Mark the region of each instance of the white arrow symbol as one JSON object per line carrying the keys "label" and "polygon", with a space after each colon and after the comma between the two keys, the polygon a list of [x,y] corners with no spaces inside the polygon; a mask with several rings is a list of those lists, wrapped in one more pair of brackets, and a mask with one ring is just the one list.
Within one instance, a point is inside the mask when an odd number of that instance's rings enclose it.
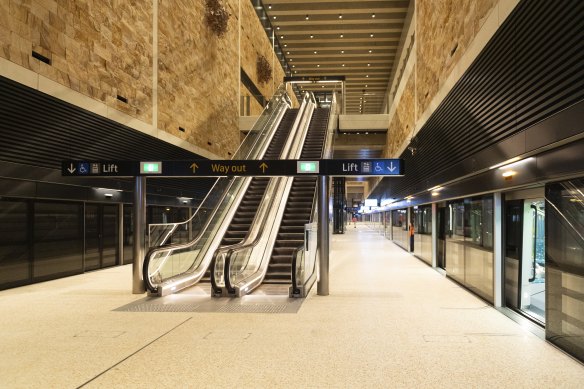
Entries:
{"label": "white arrow symbol", "polygon": [[393,166],[393,162],[390,162],[390,167],[388,167],[388,169],[391,173],[392,172],[397,168]]}
{"label": "white arrow symbol", "polygon": [[69,168],[66,170],[70,171],[68,172],[72,174],[76,171],[76,169],[73,164],[74,163],[71,163]]}

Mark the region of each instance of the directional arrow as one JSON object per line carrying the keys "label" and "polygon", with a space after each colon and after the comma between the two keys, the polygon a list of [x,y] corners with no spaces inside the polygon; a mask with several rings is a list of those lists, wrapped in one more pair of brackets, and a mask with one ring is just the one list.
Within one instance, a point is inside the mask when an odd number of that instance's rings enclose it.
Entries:
{"label": "directional arrow", "polygon": [[268,167],[268,165],[264,162],[258,166],[262,169],[262,173],[265,173],[265,171]]}
{"label": "directional arrow", "polygon": [[195,163],[194,163],[190,165],[190,169],[191,168],[193,173],[196,173],[196,169],[200,167]]}
{"label": "directional arrow", "polygon": [[390,162],[390,166],[388,168],[389,171],[392,172],[397,168],[393,165],[393,162]]}
{"label": "directional arrow", "polygon": [[76,168],[75,168],[73,163],[71,163],[69,168],[66,170],[70,171],[68,172],[72,174],[76,171]]}

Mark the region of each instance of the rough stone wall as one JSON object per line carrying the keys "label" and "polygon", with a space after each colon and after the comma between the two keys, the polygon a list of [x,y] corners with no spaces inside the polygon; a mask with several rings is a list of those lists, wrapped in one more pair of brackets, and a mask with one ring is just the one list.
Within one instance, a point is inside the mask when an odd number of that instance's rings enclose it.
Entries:
{"label": "rough stone wall", "polygon": [[415,84],[415,74],[412,72],[407,82],[395,112],[390,122],[387,135],[386,152],[386,157],[390,158],[397,157],[399,149],[405,140],[410,138],[412,135],[415,123],[415,114],[414,110],[416,85]]}
{"label": "rough stone wall", "polygon": [[[158,85],[158,128],[210,151],[224,158],[229,158],[237,149],[239,142],[238,117],[238,96],[239,76],[237,59],[238,53],[237,39],[238,13],[237,0],[225,1],[231,15],[227,32],[221,39],[214,35],[204,22],[204,1],[174,0],[159,1],[159,24],[158,46],[159,52]],[[184,132],[180,131],[179,127],[184,128]]]}
{"label": "rough stone wall", "polygon": [[[275,60],[271,42],[264,31],[260,22],[250,1],[243,0],[241,3],[241,67],[250,78],[265,98],[268,99],[273,95],[279,85],[283,82],[284,72],[279,62]],[[263,55],[268,61],[272,68],[272,80],[266,83],[260,84],[258,80],[257,71],[257,59],[259,55]]]}
{"label": "rough stone wall", "polygon": [[262,114],[263,108],[259,102],[253,97],[251,92],[249,91],[245,85],[241,84],[240,86],[241,96],[249,97],[250,105],[250,110],[248,114],[246,115],[243,109],[241,113],[242,115],[243,116],[255,116]]}
{"label": "rough stone wall", "polygon": [[416,66],[417,78],[416,94],[417,118],[421,116],[429,104],[477,34],[493,7],[497,4],[498,0],[417,0],[416,5],[416,50],[417,62]]}
{"label": "rough stone wall", "polygon": [[[147,122],[152,121],[152,0],[123,1],[77,0],[0,0],[0,56],[74,90]],[[50,59],[51,66],[30,56],[33,50]],[[128,99],[127,104],[116,99],[118,94]]]}

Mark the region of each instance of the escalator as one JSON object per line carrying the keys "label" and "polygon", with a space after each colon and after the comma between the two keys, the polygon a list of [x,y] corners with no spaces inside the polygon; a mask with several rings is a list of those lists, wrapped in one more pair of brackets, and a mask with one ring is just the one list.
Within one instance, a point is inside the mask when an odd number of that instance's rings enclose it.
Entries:
{"label": "escalator", "polygon": [[[251,181],[221,241],[220,246],[230,246],[239,243],[246,237],[263,198],[270,179],[269,177],[254,177]],[[281,121],[279,126],[262,159],[263,160],[273,160],[278,159],[290,134],[299,111],[298,109],[288,109]],[[210,270],[209,268],[201,281],[210,281]]]}
{"label": "escalator", "polygon": [[[290,284],[292,280],[292,256],[294,251],[304,243],[304,229],[306,224],[310,223],[311,214],[315,197],[317,177],[296,177],[293,182],[267,270],[263,284]],[[329,117],[329,109],[318,108],[314,110],[300,158],[306,160],[322,158]]]}
{"label": "escalator", "polygon": [[[142,274],[146,289],[150,295],[164,296],[171,293],[175,293],[200,281],[208,270],[213,254],[219,246],[252,181],[252,177],[233,177],[229,178],[218,178],[213,187],[189,219],[179,223],[149,224],[147,234],[147,241],[150,248],[144,259]],[[270,147],[284,117],[288,112],[291,102],[285,88],[280,86],[234,155],[233,159],[250,160],[262,159]],[[176,236],[187,233],[190,241],[170,244]],[[293,118],[287,120],[287,124],[281,126],[290,130],[290,123],[295,122]],[[254,184],[252,190],[261,190]]]}

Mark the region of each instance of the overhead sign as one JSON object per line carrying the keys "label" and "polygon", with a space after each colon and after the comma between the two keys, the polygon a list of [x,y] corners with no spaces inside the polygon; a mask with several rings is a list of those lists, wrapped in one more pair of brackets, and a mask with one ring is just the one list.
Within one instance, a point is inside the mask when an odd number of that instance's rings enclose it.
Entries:
{"label": "overhead sign", "polygon": [[115,176],[122,177],[145,176],[176,177],[210,177],[233,176],[290,176],[313,175],[348,176],[398,176],[403,175],[403,161],[396,159],[353,159],[349,160],[208,160],[156,161],[85,161],[71,160],[62,162],[62,176]]}
{"label": "overhead sign", "polygon": [[284,82],[299,83],[308,83],[329,82],[340,82],[345,81],[346,77],[344,76],[286,76],[284,78]]}

